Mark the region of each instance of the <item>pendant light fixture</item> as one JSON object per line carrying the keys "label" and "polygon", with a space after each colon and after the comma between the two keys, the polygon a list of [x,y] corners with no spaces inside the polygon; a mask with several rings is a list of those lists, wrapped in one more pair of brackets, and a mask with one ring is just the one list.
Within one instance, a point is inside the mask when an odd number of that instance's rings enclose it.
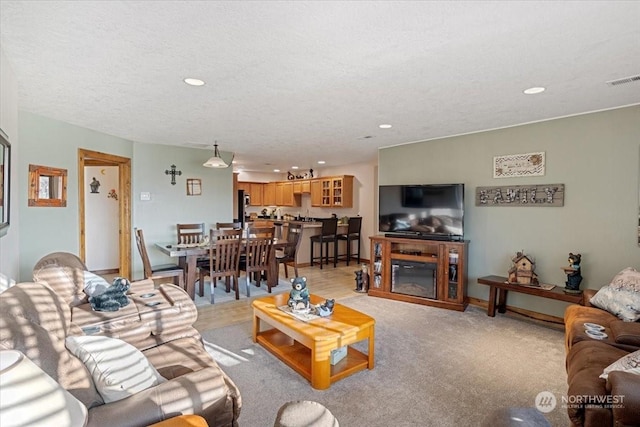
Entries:
{"label": "pendant light fixture", "polygon": [[210,168],[228,168],[232,163],[234,155],[228,163],[223,160],[218,149],[217,140],[214,144],[214,156],[210,158],[202,165]]}

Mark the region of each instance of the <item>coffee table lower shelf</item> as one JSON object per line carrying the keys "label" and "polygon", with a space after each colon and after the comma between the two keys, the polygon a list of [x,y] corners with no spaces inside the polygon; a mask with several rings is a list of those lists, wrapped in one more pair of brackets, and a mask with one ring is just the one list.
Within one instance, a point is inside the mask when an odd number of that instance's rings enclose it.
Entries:
{"label": "coffee table lower shelf", "polygon": [[[314,385],[315,381],[312,375],[312,351],[303,345],[277,329],[271,329],[259,332],[256,338],[257,342],[279,359]],[[328,360],[320,362],[330,365],[329,382],[333,383],[368,367],[369,357],[365,354],[351,347],[347,347],[347,354],[341,361],[334,365],[329,364]]]}

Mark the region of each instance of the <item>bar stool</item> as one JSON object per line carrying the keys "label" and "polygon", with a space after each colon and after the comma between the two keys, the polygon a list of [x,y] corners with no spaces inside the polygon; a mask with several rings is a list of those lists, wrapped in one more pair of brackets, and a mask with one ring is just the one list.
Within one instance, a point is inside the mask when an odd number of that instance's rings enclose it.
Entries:
{"label": "bar stool", "polygon": [[361,231],[362,217],[350,217],[348,221],[348,228],[346,234],[339,234],[337,237],[338,240],[346,241],[346,265],[348,266],[352,256],[351,250],[353,241],[357,241],[357,259],[358,265],[360,262]]}
{"label": "bar stool", "polygon": [[325,258],[325,263],[328,264],[329,260],[329,243],[333,243],[334,247],[334,252],[333,259],[335,268],[337,264],[337,259],[338,253],[337,248],[337,226],[338,218],[324,218],[318,220],[322,222],[321,234],[310,237],[311,244],[310,257],[310,263],[312,267],[314,264],[314,259],[318,259],[318,257],[314,257],[314,245],[319,242],[320,246],[320,268],[323,269],[323,258]]}

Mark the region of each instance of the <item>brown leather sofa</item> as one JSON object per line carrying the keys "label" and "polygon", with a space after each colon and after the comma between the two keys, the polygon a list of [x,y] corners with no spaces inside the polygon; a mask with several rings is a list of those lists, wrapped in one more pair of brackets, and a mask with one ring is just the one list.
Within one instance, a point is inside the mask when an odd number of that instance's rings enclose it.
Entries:
{"label": "brown leather sofa", "polygon": [[[34,268],[34,276],[39,282],[21,283],[8,289],[0,295],[0,348],[19,350],[85,405],[89,411],[88,426],[146,426],[183,414],[198,414],[205,418],[210,426],[236,426],[241,406],[241,399],[238,389],[206,351],[200,335],[193,327],[197,314],[195,305],[183,290],[172,284],[165,284],[155,288],[149,280],[132,284],[129,304],[116,312],[93,312],[82,291],[84,265],[74,254],[56,253],[43,258]],[[65,347],[66,336],[102,335],[121,339],[138,348],[166,381],[118,401],[105,404],[84,364]],[[140,295],[155,294],[145,299]],[[161,303],[148,306],[149,301]]]}
{"label": "brown leather sofa", "polygon": [[[572,305],[565,310],[566,366],[569,386],[566,405],[569,417],[573,426],[599,427],[616,426],[640,426],[640,375],[624,372],[610,372],[607,380],[599,378],[605,368],[631,352],[640,349],[640,322],[625,322],[609,312],[590,305],[589,300],[598,291],[587,288],[584,292],[584,306]],[[608,338],[601,340],[594,340],[585,333],[584,323],[594,323],[604,326]]]}

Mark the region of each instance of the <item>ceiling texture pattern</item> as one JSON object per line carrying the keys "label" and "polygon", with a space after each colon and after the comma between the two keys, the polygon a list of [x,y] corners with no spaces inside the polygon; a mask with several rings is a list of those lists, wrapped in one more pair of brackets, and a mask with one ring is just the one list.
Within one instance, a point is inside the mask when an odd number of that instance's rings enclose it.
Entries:
{"label": "ceiling texture pattern", "polygon": [[[217,140],[221,150],[236,152],[237,167],[255,171],[316,167],[316,160],[325,160],[328,167],[375,159],[378,148],[601,110],[640,103],[640,82],[611,86],[604,82],[640,74],[640,1],[392,2],[126,1],[1,1],[0,6],[0,46],[18,78],[20,109],[134,141],[208,148]],[[205,80],[205,86],[191,87],[182,81],[189,76]],[[523,89],[542,85],[547,91],[537,95],[523,95]],[[382,123],[393,124],[391,129],[379,129]],[[203,162],[211,155],[203,151]]]}

